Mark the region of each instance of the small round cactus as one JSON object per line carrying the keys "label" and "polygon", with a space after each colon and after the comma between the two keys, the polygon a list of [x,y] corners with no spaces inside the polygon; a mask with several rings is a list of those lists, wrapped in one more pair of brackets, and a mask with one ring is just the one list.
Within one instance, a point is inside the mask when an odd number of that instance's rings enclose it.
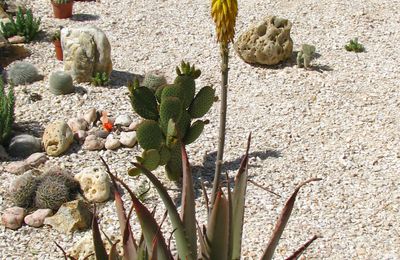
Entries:
{"label": "small round cactus", "polygon": [[35,206],[38,208],[58,210],[61,205],[66,202],[70,200],[70,191],[67,186],[60,182],[55,181],[50,178],[46,178],[39,184],[36,192],[35,201]]}
{"label": "small round cactus", "polygon": [[15,62],[10,68],[7,73],[8,77],[8,80],[12,82],[15,85],[22,85],[29,84],[36,81],[40,78],[38,71],[34,65],[30,63],[22,61],[18,62]]}
{"label": "small round cactus", "polygon": [[11,185],[10,189],[10,193],[12,200],[16,206],[27,208],[28,208],[33,205],[32,204],[33,200],[37,187],[37,181],[35,177],[29,172],[27,172],[22,175],[16,178]]}
{"label": "small round cactus", "polygon": [[161,86],[166,84],[167,83],[166,78],[158,73],[152,72],[153,73],[148,73],[144,78],[142,84],[142,86],[146,87],[154,92]]}
{"label": "small round cactus", "polygon": [[57,95],[61,95],[68,94],[74,92],[73,80],[70,74],[66,72],[62,71],[55,71],[50,75],[49,82],[49,91],[54,94]]}

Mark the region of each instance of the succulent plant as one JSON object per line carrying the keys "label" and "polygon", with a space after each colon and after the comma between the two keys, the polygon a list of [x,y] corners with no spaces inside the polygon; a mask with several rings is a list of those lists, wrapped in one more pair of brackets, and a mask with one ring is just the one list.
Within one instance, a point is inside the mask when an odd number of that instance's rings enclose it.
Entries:
{"label": "succulent plant", "polygon": [[[213,203],[209,212],[207,223],[200,228],[196,216],[194,189],[193,180],[187,155],[184,144],[181,148],[181,158],[183,173],[181,212],[179,213],[174,202],[163,185],[152,172],[139,164],[135,164],[155,187],[166,208],[166,212],[172,224],[176,247],[175,256],[167,245],[160,226],[154,218],[154,214],[147,209],[125,182],[113,175],[105,161],[101,158],[114,185],[114,194],[121,235],[123,238],[122,245],[124,253],[122,259],[172,259],[176,258],[193,260],[198,259],[223,260],[240,259],[241,255],[243,226],[245,222],[245,204],[248,176],[248,167],[250,136],[249,138],[246,153],[241,162],[238,173],[235,178],[233,190],[227,181],[226,193],[219,186],[215,202]],[[285,204],[262,256],[262,260],[271,260],[290,217],[299,190],[306,184],[321,179],[313,178],[298,185]],[[121,259],[116,253],[115,244],[108,253],[101,238],[97,215],[94,214],[92,225],[93,240],[96,259]],[[121,184],[129,193],[133,205],[127,217],[124,205],[117,183]],[[141,228],[142,234],[139,240],[135,239],[129,220],[134,209]],[[286,259],[297,259],[318,236],[314,236]]]}
{"label": "succulent plant", "polygon": [[351,39],[348,44],[344,46],[347,51],[358,52],[363,52],[365,50],[364,46],[360,43],[358,42],[358,38],[353,38],[355,39]]}
{"label": "succulent plant", "polygon": [[[156,149],[160,156],[158,165],[164,165],[168,176],[172,180],[177,180],[182,176],[182,171],[180,157],[180,143],[189,144],[195,141],[201,134],[207,121],[199,120],[192,124],[192,119],[203,117],[209,110],[215,100],[215,90],[209,86],[204,87],[195,95],[196,86],[194,81],[200,76],[201,71],[192,66],[188,63],[182,62],[181,67],[176,68],[177,76],[172,84],[166,84],[160,85],[156,91],[150,89],[144,86],[140,86],[138,79],[128,86],[130,94],[131,103],[135,112],[145,119],[139,126],[137,130],[137,137],[139,145],[145,150]],[[132,176],[141,172],[137,168],[133,168],[129,172]],[[144,158],[138,157],[139,161],[144,165]],[[148,164],[153,168],[154,164]],[[161,153],[161,146],[163,150]]]}
{"label": "succulent plant", "polygon": [[301,46],[301,50],[298,52],[297,57],[297,65],[300,67],[309,68],[311,60],[312,60],[315,53],[315,46],[310,45],[306,44],[304,44]]}
{"label": "succulent plant", "polygon": [[27,172],[22,175],[16,178],[13,182],[11,186],[12,187],[13,187],[10,193],[13,203],[17,206],[27,208],[31,207],[32,205],[36,190],[38,181],[37,180],[30,172]]}
{"label": "succulent plant", "polygon": [[12,82],[12,84],[16,85],[20,85],[29,84],[39,79],[39,76],[38,71],[35,66],[30,63],[22,61],[18,61],[20,62],[15,62],[9,69],[7,73],[8,75],[8,80]]}
{"label": "succulent plant", "polygon": [[14,120],[14,113],[15,101],[13,87],[12,85],[10,86],[8,94],[6,95],[4,87],[4,84],[1,77],[0,78],[0,144],[4,144],[9,138],[11,134],[12,127]]}
{"label": "succulent plant", "polygon": [[65,4],[70,2],[74,0],[52,0],[53,3],[58,4]]}
{"label": "succulent plant", "polygon": [[167,82],[166,78],[164,76],[157,73],[148,73],[144,78],[142,83],[142,87],[143,86],[155,92],[157,89],[159,87],[166,84]]}
{"label": "succulent plant", "polygon": [[97,86],[104,86],[108,85],[109,81],[109,75],[105,72],[98,72],[92,77],[91,81],[92,85]]}
{"label": "succulent plant", "polygon": [[40,208],[48,208],[56,210],[64,203],[69,201],[73,199],[79,189],[79,184],[73,177],[59,169],[54,169],[47,172],[39,178],[39,183],[36,191],[35,200],[35,207]]}
{"label": "succulent plant", "polygon": [[4,35],[5,38],[11,37],[17,35],[26,37],[24,41],[29,42],[34,39],[39,31],[41,19],[40,18],[34,19],[31,9],[27,9],[25,14],[21,7],[19,7],[16,15],[16,19],[10,16],[10,22],[4,23],[0,21],[0,33]]}
{"label": "succulent plant", "polygon": [[57,95],[61,95],[68,94],[74,92],[74,88],[72,76],[68,73],[63,71],[55,71],[50,75],[49,80],[49,91],[54,94]]}

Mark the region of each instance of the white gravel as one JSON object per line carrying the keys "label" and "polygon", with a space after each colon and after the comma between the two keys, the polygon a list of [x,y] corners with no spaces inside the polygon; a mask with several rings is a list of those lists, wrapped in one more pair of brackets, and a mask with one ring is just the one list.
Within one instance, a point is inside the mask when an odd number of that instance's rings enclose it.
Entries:
{"label": "white gravel", "polygon": [[[243,254],[246,259],[258,259],[261,255],[283,203],[298,183],[311,177],[321,177],[324,181],[306,186],[300,193],[293,213],[276,254],[276,259],[283,259],[314,234],[323,235],[304,253],[305,259],[400,259],[400,189],[399,181],[400,159],[399,115],[400,59],[400,0],[372,0],[337,1],[321,0],[275,1],[247,0],[239,1],[238,34],[267,15],[276,15],[289,19],[293,24],[291,35],[297,51],[302,43],[314,44],[320,57],[313,62],[316,70],[299,69],[292,61],[276,67],[261,67],[248,65],[231,52],[229,79],[230,84],[226,150],[226,169],[233,174],[245,149],[246,136],[252,131],[253,139],[251,148],[250,173],[252,180],[282,195],[278,198],[250,184],[248,190]],[[192,63],[202,70],[202,75],[197,82],[199,87],[209,84],[219,85],[219,54],[209,10],[209,1],[193,0],[115,1],[77,2],[74,6],[75,20],[58,20],[53,18],[49,0],[29,1],[35,15],[41,17],[44,37],[26,46],[34,53],[26,60],[36,65],[45,77],[43,81],[25,87],[17,87],[16,123],[23,124],[29,129],[42,131],[45,125],[56,119],[67,119],[94,107],[107,110],[114,115],[130,113],[136,119],[127,96],[126,79],[129,73],[142,75],[151,70],[163,71],[171,81],[174,77],[174,68],[183,59]],[[62,63],[55,59],[53,45],[49,42],[51,32],[58,26],[79,26],[92,23],[103,29],[110,40],[115,73],[111,87],[94,87],[82,84],[83,91],[66,96],[54,96],[47,89],[48,76],[51,71],[62,68]],[[63,235],[47,227],[36,229],[25,226],[17,231],[0,229],[0,259],[61,259],[62,255],[52,241],[57,241],[67,249],[85,234]],[[122,176],[134,187],[138,185],[137,181],[126,176],[126,170],[139,150],[123,148],[117,151],[85,152],[76,147],[69,153],[58,158],[51,158],[47,164],[60,164],[74,173],[87,166],[101,164],[98,155],[102,155],[109,163],[111,168]],[[210,182],[213,169],[212,153],[217,150],[218,120],[219,104],[215,104],[208,116],[211,122],[206,128],[200,140],[188,148],[196,177],[203,173]],[[99,208],[104,230],[116,234],[118,229],[113,203],[109,202]],[[6,198],[6,189],[14,176],[4,172],[0,176],[0,212],[11,205]],[[366,52],[358,54],[345,51],[343,45],[355,36],[366,48]],[[40,93],[44,99],[36,102],[28,101],[29,93]],[[149,203],[150,207],[158,203],[155,194]],[[9,162],[1,162],[0,167],[1,172]],[[204,206],[198,213],[204,218]],[[156,172],[163,178],[161,169]],[[170,188],[176,185],[165,182]],[[164,213],[159,208],[157,216]]]}

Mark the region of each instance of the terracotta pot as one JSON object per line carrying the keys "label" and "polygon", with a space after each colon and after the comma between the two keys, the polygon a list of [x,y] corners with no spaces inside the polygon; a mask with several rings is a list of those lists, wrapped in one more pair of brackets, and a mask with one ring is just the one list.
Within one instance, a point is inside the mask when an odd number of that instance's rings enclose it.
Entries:
{"label": "terracotta pot", "polygon": [[63,61],[63,53],[60,40],[57,40],[53,42],[55,47],[56,56],[57,60]]}
{"label": "terracotta pot", "polygon": [[73,1],[68,2],[64,4],[57,4],[52,1],[54,16],[55,18],[64,19],[71,17],[72,15]]}

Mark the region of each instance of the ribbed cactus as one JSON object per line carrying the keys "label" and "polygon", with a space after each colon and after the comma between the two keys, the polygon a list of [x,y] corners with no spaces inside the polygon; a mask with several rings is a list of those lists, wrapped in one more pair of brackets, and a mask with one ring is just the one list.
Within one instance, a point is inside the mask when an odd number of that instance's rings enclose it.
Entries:
{"label": "ribbed cactus", "polygon": [[20,62],[15,62],[10,68],[7,73],[8,75],[8,80],[12,82],[15,85],[20,85],[29,84],[38,80],[39,80],[40,76],[39,77],[38,71],[34,65],[30,63],[22,61],[18,61]]}
{"label": "ribbed cactus", "polygon": [[15,104],[14,93],[12,85],[10,86],[8,94],[6,95],[3,82],[1,78],[0,79],[0,144],[2,144],[6,142],[9,138],[11,133],[12,127],[12,125],[14,121],[14,108]]}
{"label": "ribbed cactus", "polygon": [[[130,93],[131,104],[136,113],[145,119],[137,129],[137,137],[139,145],[145,150],[141,157],[137,157],[137,161],[149,169],[156,168],[160,165],[165,165],[168,177],[172,180],[178,180],[182,174],[180,149],[181,143],[186,144],[194,142],[200,135],[208,121],[198,120],[192,124],[192,119],[203,117],[210,109],[215,99],[215,90],[211,87],[207,86],[203,88],[196,94],[196,89],[195,80],[200,76],[201,71],[192,66],[188,63],[182,62],[181,67],[176,67],[177,76],[172,84],[167,84],[164,81],[156,90],[152,90],[145,86],[140,86],[137,80],[132,84],[128,86]],[[129,171],[129,174],[134,175],[139,174],[140,170],[134,168]]]}
{"label": "ribbed cactus", "polygon": [[296,62],[297,60],[297,65],[300,67],[309,68],[311,60],[312,60],[316,50],[315,46],[310,45],[306,44],[304,44],[301,46],[301,50],[298,52]]}
{"label": "ribbed cactus", "polygon": [[61,95],[68,94],[74,92],[74,87],[72,77],[69,73],[62,71],[55,71],[50,75],[49,82],[49,91],[54,94],[57,95]]}

